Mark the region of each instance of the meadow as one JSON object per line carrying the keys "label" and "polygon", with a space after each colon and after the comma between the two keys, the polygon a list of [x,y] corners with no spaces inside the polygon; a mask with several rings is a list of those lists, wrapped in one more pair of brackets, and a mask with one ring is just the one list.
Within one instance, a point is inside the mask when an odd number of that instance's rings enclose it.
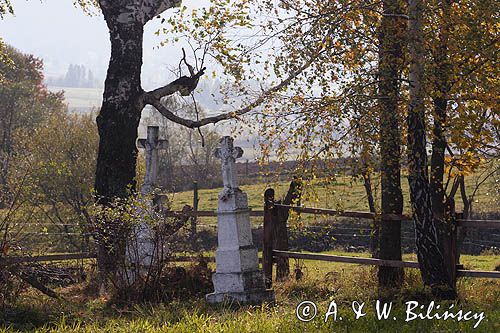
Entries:
{"label": "meadow", "polygon": [[[461,309],[478,314],[483,312],[485,317],[474,330],[477,320],[418,319],[407,321],[406,302],[415,301],[427,306],[434,298],[422,285],[419,271],[415,269],[405,269],[405,281],[402,290],[390,297],[385,292],[377,290],[376,268],[364,266],[303,260],[290,260],[291,269],[300,268],[305,276],[299,281],[291,280],[274,283],[273,287],[276,293],[276,303],[257,306],[237,306],[230,304],[211,306],[205,302],[204,295],[209,289],[196,296],[176,298],[170,302],[158,304],[117,304],[108,297],[98,295],[92,291],[92,285],[87,282],[55,289],[62,297],[58,299],[52,299],[31,289],[25,290],[15,304],[3,309],[0,315],[0,332],[228,332],[447,332],[500,332],[500,281],[492,279],[459,278],[458,283],[459,298],[455,301],[439,302],[441,309]],[[363,184],[347,176],[338,176],[334,182],[327,183],[320,179],[312,181],[304,190],[303,206],[368,211]],[[289,182],[263,182],[258,184],[243,185],[242,189],[248,194],[249,206],[255,210],[262,210],[263,191],[269,187],[275,188],[278,198],[286,194]],[[475,210],[479,212],[498,212],[498,197],[494,195],[496,182],[492,179],[480,187],[476,196]],[[461,261],[466,269],[495,270],[500,266],[500,257],[492,252],[478,256],[462,255]],[[201,189],[200,194],[199,210],[215,210],[220,189]],[[297,305],[306,300],[316,303],[317,315],[311,321],[303,322],[297,318],[296,311]],[[192,191],[170,194],[173,209],[179,209],[185,204],[192,204]],[[377,300],[393,303],[390,319],[378,319],[375,305]],[[337,321],[331,314],[325,322],[326,314],[333,300],[338,306]],[[364,303],[364,316],[357,319],[351,305]],[[339,255],[370,257],[369,253],[357,253],[338,251],[324,252]],[[95,275],[95,262],[87,261],[88,281]],[[471,187],[477,183],[477,174],[466,178],[467,185]],[[408,194],[407,182],[404,178],[402,183],[406,199]],[[415,254],[405,254],[404,260],[416,260]],[[202,223],[215,223],[215,218],[203,218]],[[262,223],[261,218],[251,218],[254,224]],[[405,213],[409,212],[409,203],[405,200]],[[314,224],[314,218],[305,219]]]}
{"label": "meadow", "polygon": [[[308,207],[325,208],[343,211],[370,211],[362,179],[344,175],[338,175],[331,182],[321,178],[314,179],[306,182],[302,194],[302,205]],[[483,173],[479,172],[465,177],[465,182],[468,195],[477,187],[476,193],[474,197],[473,207],[474,213],[488,213],[497,212],[500,204],[500,197],[497,177],[490,177],[483,183],[477,186],[484,178]],[[279,200],[285,196],[288,190],[290,182],[265,179],[262,176],[258,183],[240,186],[241,189],[247,193],[249,206],[253,210],[263,210],[264,191],[268,188],[275,188],[275,199]],[[199,189],[199,210],[216,210],[217,206],[218,195],[222,188]],[[169,194],[168,198],[173,210],[180,210],[185,205],[193,205],[193,190]],[[404,207],[403,211],[406,215],[411,213],[407,175],[402,174],[402,187],[404,199]],[[379,202],[380,190],[376,185],[373,189],[375,202]],[[456,209],[459,213],[463,207],[458,193],[456,197]],[[374,174],[372,184],[378,184],[378,174]],[[203,220],[215,223],[215,218],[204,218]],[[313,221],[314,217],[306,217],[306,221]],[[262,223],[257,219],[253,218],[254,223]]]}
{"label": "meadow", "polygon": [[[307,261],[298,263],[306,274],[301,281],[290,280],[273,284],[276,294],[276,304],[237,307],[230,304],[211,306],[205,302],[202,295],[194,298],[173,300],[169,303],[116,306],[108,302],[107,298],[87,296],[84,284],[58,289],[65,299],[54,300],[31,291],[23,295],[15,307],[4,310],[0,316],[0,332],[177,332],[362,332],[498,332],[500,328],[500,282],[488,279],[461,278],[458,283],[459,299],[453,302],[436,302],[444,309],[461,309],[478,313],[484,312],[484,318],[475,330],[473,327],[477,321],[438,320],[417,319],[407,322],[406,302],[415,301],[426,305],[434,298],[422,287],[418,270],[412,269],[405,270],[405,282],[402,289],[395,298],[388,299],[376,289],[376,269],[347,264]],[[497,255],[463,256],[462,261],[467,268],[491,270],[500,263]],[[307,323],[297,320],[296,306],[307,299],[317,305],[317,316]],[[378,319],[375,308],[376,300],[393,304],[390,319]],[[363,311],[366,315],[357,319],[352,309],[353,301],[364,303]],[[326,313],[333,300],[338,306],[337,321],[332,314],[325,320]],[[329,253],[342,255],[347,253],[335,251]],[[415,259],[413,255],[406,255],[405,259]],[[367,252],[355,255],[368,256]],[[292,268],[297,263],[291,261]]]}

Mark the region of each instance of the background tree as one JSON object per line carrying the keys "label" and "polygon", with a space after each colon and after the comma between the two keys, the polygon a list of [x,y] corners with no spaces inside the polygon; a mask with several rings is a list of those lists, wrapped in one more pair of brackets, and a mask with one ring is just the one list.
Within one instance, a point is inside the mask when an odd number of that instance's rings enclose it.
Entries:
{"label": "background tree", "polygon": [[15,160],[13,165],[21,164],[23,160],[29,161],[30,168],[26,178],[30,185],[28,191],[21,193],[36,209],[42,221],[47,221],[58,232],[66,235],[66,244],[70,244],[76,251],[91,250],[88,248],[82,249],[83,240],[88,245],[89,240],[87,235],[84,239],[77,234],[88,235],[92,225],[92,219],[90,211],[93,202],[92,191],[92,185],[94,181],[98,138],[93,113],[83,115],[73,114],[65,112],[56,113],[43,121],[42,125],[20,139],[23,152]]}
{"label": "background tree", "polygon": [[448,285],[444,262],[443,248],[438,242],[438,236],[432,213],[431,191],[429,185],[427,157],[427,148],[425,118],[424,89],[424,53],[422,20],[423,10],[423,2],[419,0],[411,0],[409,4],[409,39],[410,61],[409,83],[410,101],[408,115],[408,150],[410,195],[411,199],[416,230],[416,238],[417,254],[420,265],[424,284],[435,287]]}
{"label": "background tree", "polygon": [[[405,63],[403,52],[406,34],[406,25],[404,9],[404,3],[398,0],[383,0],[383,10],[379,33],[379,55],[378,66],[379,70],[378,85],[380,121],[381,200],[381,214],[402,214],[403,208],[403,199],[400,176],[401,170],[401,138],[399,102],[400,98],[401,76]],[[401,248],[401,221],[382,220],[380,225],[379,248],[380,259],[402,260]],[[381,266],[378,271],[379,283],[383,286],[400,286],[403,280],[403,268],[398,268]]]}
{"label": "background tree", "polygon": [[[52,114],[63,111],[64,107],[62,93],[51,93],[43,84],[42,61],[31,55],[24,55],[8,45],[5,49],[9,62],[0,62],[0,75],[5,79],[0,86],[0,183],[2,195],[8,195],[9,191],[8,179],[12,168],[12,159],[21,149],[18,140],[21,136],[31,132]],[[4,199],[0,199],[0,206]]]}
{"label": "background tree", "polygon": [[[454,196],[459,186],[464,187],[463,175],[478,169],[485,157],[492,157],[499,152],[495,147],[495,136],[498,126],[498,113],[494,95],[498,85],[493,85],[498,75],[497,64],[498,54],[498,30],[494,24],[498,19],[495,11],[486,10],[484,1],[448,1],[424,5],[421,1],[410,2],[410,48],[411,52],[410,77],[410,108],[408,117],[409,177],[414,217],[417,228],[417,251],[424,281],[429,286],[443,286],[452,292],[445,297],[454,297],[455,268],[445,263],[455,262],[449,239],[454,217]],[[428,176],[426,136],[430,137],[432,154],[430,161],[430,176]],[[430,134],[426,127],[428,122],[433,124]],[[468,203],[465,197],[464,210],[468,211]]]}

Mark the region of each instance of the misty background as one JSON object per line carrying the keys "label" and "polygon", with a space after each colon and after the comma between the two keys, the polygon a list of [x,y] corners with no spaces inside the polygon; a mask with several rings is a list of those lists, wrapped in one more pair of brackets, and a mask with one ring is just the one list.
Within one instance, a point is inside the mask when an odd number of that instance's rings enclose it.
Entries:
{"label": "misty background", "polygon": [[[107,26],[101,14],[91,16],[87,15],[70,0],[11,0],[16,15],[7,15],[0,22],[0,36],[8,44],[25,53],[32,54],[44,61],[45,82],[51,91],[64,91],[69,110],[76,112],[89,112],[101,106],[104,81],[110,54],[110,44]],[[161,19],[154,19],[146,25],[144,36],[144,51],[142,75],[142,85],[145,90],[153,89],[172,81],[176,78],[170,69],[177,68],[182,55],[181,46],[169,44],[159,47],[160,42],[166,37],[154,35],[161,26]],[[208,75],[202,78],[195,93],[196,100],[207,114],[211,114],[227,111],[229,106],[222,104],[223,98],[220,93],[221,81]],[[255,158],[256,135],[245,130],[237,140],[238,144],[247,150],[246,158]],[[210,5],[208,0],[186,0],[182,2],[189,10]],[[222,135],[230,134],[232,126],[227,122],[214,127]],[[172,9],[161,15],[166,19],[179,9]]]}
{"label": "misty background", "polygon": [[[70,108],[84,109],[99,106],[110,53],[110,45],[107,27],[101,15],[88,16],[79,7],[75,7],[72,0],[12,0],[15,16],[7,15],[0,23],[0,36],[6,42],[24,53],[32,54],[44,61],[45,80],[50,89],[64,88]],[[177,67],[182,55],[180,46],[169,45],[158,47],[163,38],[154,34],[161,26],[160,19],[155,19],[146,25],[144,39],[143,89],[149,90],[176,79],[169,69]],[[220,83],[215,79],[203,78],[197,97],[209,111],[216,111],[220,106],[215,102],[222,97],[217,93]],[[84,83],[78,85],[67,79],[76,66],[83,69],[87,78]],[[196,0],[187,0],[182,3],[190,9],[208,5],[208,1]],[[165,12],[161,17],[169,17],[176,9]],[[86,88],[78,90],[67,88]],[[91,72],[91,78],[87,77]]]}

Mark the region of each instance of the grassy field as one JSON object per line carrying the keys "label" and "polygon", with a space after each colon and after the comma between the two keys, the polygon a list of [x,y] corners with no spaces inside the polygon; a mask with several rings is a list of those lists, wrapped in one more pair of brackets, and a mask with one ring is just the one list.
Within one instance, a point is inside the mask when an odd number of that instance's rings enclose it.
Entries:
{"label": "grassy field", "polygon": [[[439,302],[441,314],[444,310],[483,313],[485,317],[476,329],[472,328],[478,320],[468,320],[418,319],[407,321],[406,302],[415,301],[426,307],[433,298],[422,285],[418,269],[405,269],[405,282],[401,291],[391,298],[377,290],[376,268],[338,263],[290,260],[292,270],[299,266],[304,273],[304,278],[299,282],[291,280],[274,284],[277,303],[273,305],[235,307],[229,304],[216,306],[207,305],[203,297],[178,299],[166,304],[146,304],[117,307],[106,298],[89,293],[86,283],[58,289],[63,298],[56,301],[30,289],[23,293],[15,304],[0,310],[0,332],[180,332],[284,332],[288,333],[309,332],[416,332],[500,332],[500,280],[460,278],[458,283],[459,299],[453,302]],[[368,211],[362,183],[340,175],[333,184],[327,184],[322,180],[316,180],[305,189],[303,204],[310,207],[321,207],[344,210]],[[288,182],[263,183],[241,186],[248,195],[250,208],[261,211],[264,190],[269,187],[275,188],[278,198],[285,194],[289,186]],[[498,212],[498,195],[495,191],[495,179],[493,178],[481,187],[476,196],[475,211]],[[500,264],[500,256],[490,255],[473,256],[463,255],[461,261],[466,269],[493,270]],[[296,314],[297,305],[306,300],[317,304],[317,316],[309,322],[301,322]],[[219,189],[200,190],[200,210],[216,210]],[[185,204],[192,204],[192,191],[171,194],[170,198],[174,209],[179,209]],[[377,319],[375,305],[377,300],[394,303],[389,319]],[[352,308],[353,302],[364,303],[365,316],[356,318]],[[326,313],[333,300],[338,306],[338,318],[329,317],[325,320]],[[404,177],[402,182],[405,198],[405,213],[409,212],[407,181]],[[326,253],[353,256],[369,256],[369,253],[351,253],[332,251]],[[466,178],[469,189],[476,183],[476,175]],[[404,260],[416,260],[414,254],[404,255]],[[262,223],[262,218],[254,218],[253,223]],[[216,219],[205,219],[213,224]]]}
{"label": "grassy field", "polygon": [[[312,181],[304,187],[302,205],[309,207],[327,208],[350,211],[369,211],[365,191],[361,180],[354,180],[348,176],[338,176],[334,182],[327,183],[322,179],[317,179]],[[475,196],[473,206],[475,212],[497,212],[500,204],[500,197],[498,192],[498,179],[491,177],[480,186]],[[255,210],[263,210],[263,192],[270,187],[275,189],[276,199],[283,197],[288,190],[289,182],[263,182],[256,184],[239,186],[248,194],[249,207]],[[199,210],[215,210],[217,206],[218,194],[222,188],[199,190]],[[170,198],[174,210],[180,209],[186,204],[192,205],[193,199],[193,191],[171,193]],[[404,213],[410,213],[410,205],[407,179],[403,176],[402,185],[404,200]],[[466,177],[466,186],[469,195],[478,182],[481,178],[479,173]],[[457,211],[461,211],[463,206],[458,195],[457,198]],[[374,192],[377,200],[379,196],[379,189],[375,187]]]}
{"label": "grassy field", "polygon": [[68,105],[70,110],[76,109],[89,111],[93,109],[93,108],[97,108],[101,105],[103,89],[95,88],[79,88],[57,87],[52,87],[52,86],[48,89],[55,92],[59,91],[64,90],[65,101]]}
{"label": "grassy field", "polygon": [[[34,331],[39,332],[208,332],[386,332],[500,332],[500,282],[495,280],[462,278],[458,284],[460,298],[454,302],[438,302],[442,309],[448,310],[452,304],[455,312],[460,309],[477,313],[484,312],[485,317],[476,329],[472,329],[477,320],[464,321],[448,320],[430,320],[418,319],[406,322],[406,302],[415,301],[427,305],[431,299],[427,291],[421,285],[418,270],[407,269],[403,288],[396,298],[388,300],[376,290],[376,269],[347,264],[306,261],[300,263],[305,273],[303,280],[299,282],[291,280],[274,285],[277,301],[275,305],[234,307],[230,305],[210,306],[202,298],[177,300],[168,304],[132,305],[122,308],[111,305],[103,298],[85,297],[84,284],[60,289],[65,298],[60,300],[53,300],[32,292],[26,293],[16,307],[6,309],[0,315],[0,332]],[[492,270],[499,261],[499,256],[464,256],[462,260],[467,268]],[[309,322],[300,322],[295,314],[297,305],[306,300],[313,302],[317,305],[317,316]],[[377,320],[375,308],[376,300],[394,303],[389,320]],[[365,303],[364,310],[366,316],[356,319],[352,307],[354,301]],[[333,300],[338,306],[338,316],[336,322],[331,315],[325,323],[326,311]],[[341,255],[347,253],[329,252]],[[408,255],[405,259],[415,259]],[[357,254],[364,257],[368,254]]]}

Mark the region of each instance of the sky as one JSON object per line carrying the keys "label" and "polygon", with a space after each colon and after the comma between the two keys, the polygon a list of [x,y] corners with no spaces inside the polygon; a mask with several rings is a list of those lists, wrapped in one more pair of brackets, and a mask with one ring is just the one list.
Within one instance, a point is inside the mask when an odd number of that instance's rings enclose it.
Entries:
{"label": "sky", "polygon": [[[73,0],[11,0],[15,12],[15,16],[7,15],[0,22],[0,37],[8,44],[13,46],[22,52],[32,54],[44,60],[45,75],[55,77],[61,76],[65,74],[70,64],[83,65],[92,70],[97,79],[104,81],[110,54],[110,45],[107,27],[102,15],[91,17],[85,14],[81,9],[73,5]],[[182,56],[181,46],[168,46],[157,48],[162,39],[153,33],[161,26],[160,19],[155,19],[146,25],[144,35],[143,80],[143,88],[147,90],[155,88],[170,81],[174,78],[169,70],[173,66],[177,66]],[[220,104],[221,96],[218,91],[220,84],[219,80],[203,79],[200,83],[196,98],[206,108],[209,113],[220,113],[225,107]],[[184,0],[182,4],[190,9],[209,5],[209,0]],[[215,126],[221,133],[230,134],[229,129],[224,123]],[[91,101],[95,107],[100,105],[100,98]],[[170,9],[161,16],[166,17],[176,9]],[[92,94],[100,97],[100,91]],[[253,145],[246,142],[245,146]]]}
{"label": "sky", "polygon": [[[103,79],[109,59],[110,47],[107,27],[101,15],[93,17],[85,15],[81,9],[74,6],[72,0],[11,0],[15,11],[14,17],[7,15],[4,20],[0,20],[0,36],[7,43],[26,53],[30,53],[44,60],[46,75],[51,76],[63,75],[70,64],[81,64],[91,69],[98,77]],[[165,80],[165,76],[169,74],[167,67],[177,63],[182,56],[180,48],[168,47],[157,48],[161,39],[153,33],[160,27],[160,20],[156,19],[145,26],[144,51],[144,65],[143,70],[145,77],[144,83],[146,89]],[[183,3],[189,8],[201,7],[209,2],[203,0],[188,0]],[[163,16],[171,14],[175,9],[170,9]]]}

